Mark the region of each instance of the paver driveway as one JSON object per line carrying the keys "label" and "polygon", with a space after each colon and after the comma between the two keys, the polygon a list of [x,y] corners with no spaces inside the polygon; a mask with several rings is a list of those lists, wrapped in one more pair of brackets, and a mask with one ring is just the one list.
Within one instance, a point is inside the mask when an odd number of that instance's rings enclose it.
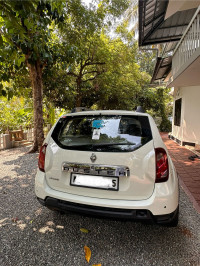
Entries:
{"label": "paver driveway", "polygon": [[[191,203],[181,188],[180,205],[180,220],[178,228],[168,228],[155,225],[148,225],[126,221],[127,222],[98,219],[71,214],[61,215],[42,207],[35,198],[34,191],[34,177],[36,172],[37,160],[37,154],[24,154],[25,148],[20,148],[4,151],[0,151],[0,250],[0,266],[9,265],[15,266],[20,265],[50,265],[54,266],[59,265],[80,266],[97,264],[122,266],[135,265],[200,265],[200,216],[193,208]],[[90,262],[88,264],[84,257],[84,246],[86,245],[91,248],[92,254]],[[82,233],[79,228],[85,228],[89,230],[89,233]]]}
{"label": "paver driveway", "polygon": [[191,151],[185,147],[179,145],[174,141],[168,138],[168,133],[161,133],[161,136],[168,150],[176,169],[185,191],[187,191],[187,193],[198,211],[200,214],[200,161],[198,158],[191,160],[190,158],[194,156],[195,154]]}

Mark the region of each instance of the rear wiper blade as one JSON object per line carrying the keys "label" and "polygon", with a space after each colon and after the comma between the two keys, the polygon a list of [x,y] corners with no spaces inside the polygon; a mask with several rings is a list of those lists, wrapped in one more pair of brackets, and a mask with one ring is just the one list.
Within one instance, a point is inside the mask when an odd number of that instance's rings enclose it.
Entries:
{"label": "rear wiper blade", "polygon": [[94,144],[71,144],[73,145],[68,145],[68,147],[81,147],[92,146]]}
{"label": "rear wiper blade", "polygon": [[107,146],[122,145],[136,145],[136,143],[100,143],[98,144],[93,144],[91,145],[95,147],[98,146]]}
{"label": "rear wiper blade", "polygon": [[101,146],[99,147],[108,146],[123,145],[136,145],[136,143],[98,143],[94,144],[90,143],[91,144],[78,144],[68,145],[68,147],[76,147],[74,148],[88,147],[92,148],[93,147],[97,147]]}

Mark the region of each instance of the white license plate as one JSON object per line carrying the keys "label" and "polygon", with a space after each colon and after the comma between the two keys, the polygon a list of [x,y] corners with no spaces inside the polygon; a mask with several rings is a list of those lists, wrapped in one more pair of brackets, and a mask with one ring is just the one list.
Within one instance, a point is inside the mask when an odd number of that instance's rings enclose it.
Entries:
{"label": "white license plate", "polygon": [[72,174],[71,177],[70,185],[75,186],[86,187],[90,188],[94,188],[110,190],[114,190],[118,191],[119,184],[119,180],[118,177],[112,177],[96,176],[88,175]]}

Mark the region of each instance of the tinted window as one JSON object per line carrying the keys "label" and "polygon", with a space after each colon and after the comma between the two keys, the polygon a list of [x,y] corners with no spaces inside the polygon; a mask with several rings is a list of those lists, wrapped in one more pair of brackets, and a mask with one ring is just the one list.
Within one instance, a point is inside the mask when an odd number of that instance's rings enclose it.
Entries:
{"label": "tinted window", "polygon": [[72,117],[68,116],[59,120],[52,134],[52,137],[57,144],[61,147],[65,149],[77,150],[92,151],[115,152],[127,152],[132,151],[137,149],[151,140],[152,138],[148,117],[144,116],[76,116]]}

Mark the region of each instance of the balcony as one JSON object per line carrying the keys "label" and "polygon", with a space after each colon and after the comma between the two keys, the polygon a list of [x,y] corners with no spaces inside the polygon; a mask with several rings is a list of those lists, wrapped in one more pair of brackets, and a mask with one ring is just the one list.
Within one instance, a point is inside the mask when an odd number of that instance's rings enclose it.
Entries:
{"label": "balcony", "polygon": [[195,86],[200,85],[200,71],[199,73],[200,67],[200,6],[199,6],[184,33],[181,39],[177,45],[174,51],[172,62],[172,77],[168,85],[169,86]]}

